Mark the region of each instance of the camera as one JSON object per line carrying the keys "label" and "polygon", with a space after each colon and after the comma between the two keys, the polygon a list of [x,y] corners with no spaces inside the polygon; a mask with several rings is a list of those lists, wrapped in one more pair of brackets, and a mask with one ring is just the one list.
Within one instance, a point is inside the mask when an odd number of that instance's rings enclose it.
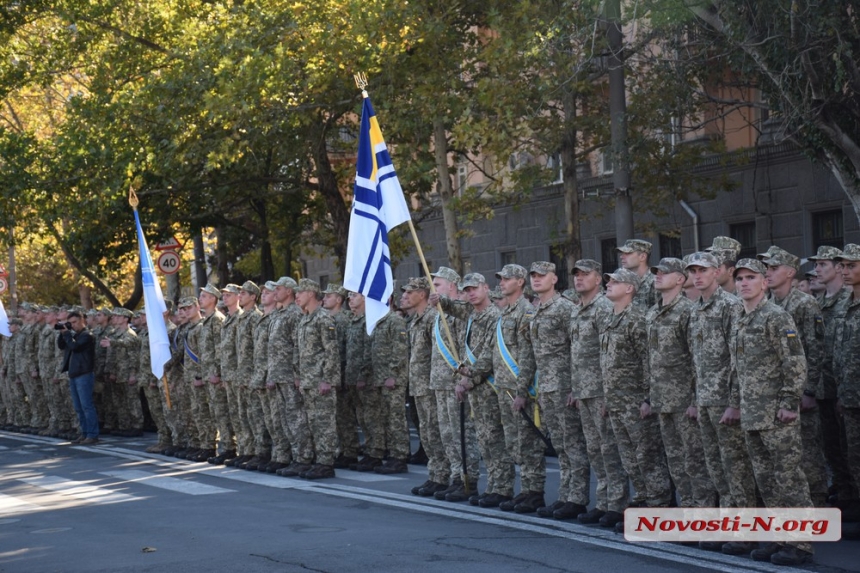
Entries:
{"label": "camera", "polygon": [[58,331],[71,330],[72,330],[72,326],[70,322],[66,322],[62,323],[58,322],[54,325],[54,329]]}

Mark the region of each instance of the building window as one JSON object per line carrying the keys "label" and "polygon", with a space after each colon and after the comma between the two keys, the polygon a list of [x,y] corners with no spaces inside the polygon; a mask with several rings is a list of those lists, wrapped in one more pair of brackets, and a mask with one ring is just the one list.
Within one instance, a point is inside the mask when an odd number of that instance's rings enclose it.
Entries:
{"label": "building window", "polygon": [[563,182],[563,166],[559,152],[551,155],[547,159],[546,168],[552,172],[552,184],[558,184]]}
{"label": "building window", "polygon": [[328,287],[329,283],[329,276],[327,275],[321,275],[319,279],[320,290],[324,290]]}
{"label": "building window", "polygon": [[557,245],[550,248],[550,260],[556,267],[556,274],[558,278],[555,288],[557,291],[562,292],[569,288],[569,277],[567,259],[564,253],[564,249],[563,245]]}
{"label": "building window", "polygon": [[457,169],[456,182],[456,191],[460,197],[467,188],[468,174],[468,169],[466,163],[459,163],[456,168]]}
{"label": "building window", "polygon": [[730,237],[741,243],[741,250],[738,256],[738,260],[745,258],[755,258],[757,253],[756,242],[756,225],[754,221],[730,225],[730,229],[729,233]]}
{"label": "building window", "polygon": [[841,209],[837,210],[815,213],[812,214],[813,251],[817,251],[820,246],[833,246],[841,249],[844,245],[843,214]]}
{"label": "building window", "polygon": [[516,251],[506,251],[500,253],[500,261],[502,267],[509,264],[516,264]]}
{"label": "building window", "polygon": [[614,163],[611,148],[607,147],[601,150],[598,154],[597,161],[597,167],[598,175],[612,174],[614,170]]}
{"label": "building window", "polygon": [[617,242],[616,238],[610,238],[601,240],[601,260],[602,268],[604,273],[611,273],[618,269],[618,263]]}
{"label": "building window", "polygon": [[673,236],[665,234],[660,234],[659,236],[660,254],[661,258],[670,257],[681,259],[683,257],[681,245],[681,240],[679,236]]}

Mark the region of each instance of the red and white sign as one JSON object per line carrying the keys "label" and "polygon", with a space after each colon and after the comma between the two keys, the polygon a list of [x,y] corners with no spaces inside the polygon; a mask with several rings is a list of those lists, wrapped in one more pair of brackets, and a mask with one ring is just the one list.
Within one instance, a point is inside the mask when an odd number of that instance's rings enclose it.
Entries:
{"label": "red and white sign", "polygon": [[181,245],[175,236],[171,238],[163,242],[158,244],[155,248],[156,252],[157,251],[181,250]]}
{"label": "red and white sign", "polygon": [[181,259],[175,251],[168,250],[162,252],[159,257],[156,264],[159,270],[164,274],[173,274],[179,271]]}
{"label": "red and white sign", "polygon": [[8,274],[5,268],[1,263],[0,266],[0,277],[4,277],[8,276]]}
{"label": "red and white sign", "polygon": [[0,293],[2,293],[6,291],[8,287],[8,284],[5,278],[0,277]]}

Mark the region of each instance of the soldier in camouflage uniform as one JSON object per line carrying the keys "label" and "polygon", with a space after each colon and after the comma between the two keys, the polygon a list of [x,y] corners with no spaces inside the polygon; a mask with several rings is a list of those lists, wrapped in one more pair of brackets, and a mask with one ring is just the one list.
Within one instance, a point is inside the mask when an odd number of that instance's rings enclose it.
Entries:
{"label": "soldier in camouflage uniform", "polygon": [[[834,312],[838,323],[834,353],[834,370],[837,375],[838,410],[842,415],[845,431],[845,448],[844,453],[849,476],[853,482],[854,491],[860,490],[860,246],[853,244],[846,244],[841,255],[835,257],[835,261],[842,264],[842,275],[844,283],[851,293]],[[860,520],[860,503],[854,498],[843,510],[843,520]]]}
{"label": "soldier in camouflage uniform", "polygon": [[577,260],[573,270],[575,288],[579,295],[580,303],[573,310],[570,328],[572,387],[568,402],[578,408],[591,466],[597,479],[595,508],[576,517],[580,523],[589,524],[598,523],[604,527],[613,527],[623,519],[623,513],[629,499],[628,476],[624,470],[609,420],[604,415],[605,405],[600,362],[600,325],[611,317],[614,307],[601,291],[602,277],[600,263],[591,259]]}
{"label": "soldier in camouflage uniform", "polygon": [[[260,288],[251,281],[246,281],[242,286],[238,295],[239,304],[242,310],[236,329],[236,348],[237,368],[235,390],[239,423],[237,430],[237,449],[238,457],[226,461],[225,465],[238,467],[256,457],[265,456],[271,447],[271,440],[267,432],[263,431],[263,435],[257,435],[260,425],[254,417],[254,413],[251,384],[255,370],[254,349],[254,335],[257,324],[263,315],[256,306],[257,298],[260,294]],[[261,426],[265,430],[264,421]]]}
{"label": "soldier in camouflage uniform", "polygon": [[314,466],[299,476],[313,480],[335,477],[334,463],[337,447],[337,396],[334,389],[341,381],[340,352],[337,343],[337,334],[334,320],[321,305],[321,295],[319,284],[303,277],[296,288],[296,302],[304,313],[297,327],[295,358],[296,384],[301,390],[307,414],[316,457]]}
{"label": "soldier in camouflage uniform", "polygon": [[297,472],[296,475],[308,470],[313,460],[313,446],[305,408],[301,392],[294,384],[296,377],[294,357],[298,324],[302,316],[301,310],[295,302],[296,281],[286,275],[275,282],[276,287],[274,292],[275,300],[280,306],[273,316],[269,329],[268,364],[267,383],[274,383],[275,387],[272,391],[274,421],[280,423],[280,433],[286,437],[292,458],[284,462],[278,459],[268,465],[266,470],[274,473]]}
{"label": "soldier in camouflage uniform", "polygon": [[[452,501],[461,501],[467,499],[466,490],[475,491],[480,471],[479,466],[480,458],[474,421],[471,416],[466,415],[464,427],[465,431],[466,456],[465,467],[461,450],[460,423],[461,412],[460,403],[455,393],[455,376],[459,363],[458,359],[464,354],[462,344],[465,333],[465,321],[447,313],[445,317],[451,336],[450,340],[446,334],[441,315],[437,315],[433,328],[434,350],[431,357],[430,386],[436,397],[440,435],[446,452],[446,457],[451,466],[452,481],[448,488],[433,495],[436,499],[447,500],[450,493]],[[431,275],[436,294],[448,297],[455,301],[459,299],[458,284],[461,277],[452,269],[442,266]],[[432,296],[429,304],[435,305]],[[469,481],[464,483],[464,474]],[[466,309],[468,304],[460,302]]]}
{"label": "soldier in camouflage uniform", "polygon": [[639,411],[646,416],[657,414],[668,467],[677,489],[680,507],[713,507],[716,501],[715,490],[707,471],[701,462],[704,455],[700,432],[695,420],[696,415],[694,395],[696,382],[690,333],[690,320],[695,307],[694,303],[682,295],[682,288],[687,278],[684,262],[676,258],[664,258],[651,270],[655,277],[655,287],[662,299],[646,315],[650,380],[650,402],[642,405]]}
{"label": "soldier in camouflage uniform", "polygon": [[758,257],[767,267],[767,282],[774,303],[786,310],[793,317],[806,357],[807,379],[800,405],[801,431],[803,445],[802,468],[809,484],[810,495],[816,507],[824,507],[827,501],[828,487],[817,399],[823,397],[821,366],[823,362],[824,323],[820,308],[813,296],[804,293],[791,285],[800,267],[799,258],[777,247],[771,247],[769,255],[763,254]]}
{"label": "soldier in camouflage uniform", "polygon": [[38,320],[39,312],[38,307],[24,302],[19,308],[24,323],[19,332],[20,337],[17,341],[16,348],[16,368],[18,378],[23,385],[30,408],[31,416],[29,424],[32,433],[37,433],[47,427],[50,416],[38,369],[38,349],[39,331]]}
{"label": "soldier in camouflage uniform", "polygon": [[626,269],[620,269],[614,273],[603,275],[606,282],[606,297],[613,302],[613,315],[601,324],[600,340],[601,350],[600,356],[606,408],[617,442],[621,459],[636,491],[637,501],[641,500],[651,507],[668,507],[671,501],[671,490],[668,472],[665,463],[658,420],[654,416],[642,417],[639,408],[650,401],[648,383],[650,377],[644,312],[632,300],[640,282],[637,274]]}
{"label": "soldier in camouflage uniform", "polygon": [[120,436],[129,437],[142,435],[143,419],[142,407],[136,385],[131,389],[130,382],[138,356],[139,345],[136,335],[129,325],[133,313],[128,309],[117,307],[112,313],[113,334],[101,340],[100,345],[107,350],[105,361],[105,370],[107,381],[112,387],[113,408],[116,413],[118,427],[113,433]]}
{"label": "soldier in camouflage uniform", "polygon": [[[780,508],[812,506],[808,486],[801,467],[802,448],[799,418],[800,397],[808,381],[808,374],[804,350],[790,314],[766,298],[765,291],[765,265],[753,259],[742,259],[736,263],[735,281],[744,306],[744,313],[735,325],[730,345],[733,368],[737,377],[741,408],[741,424],[758,486],[766,507]],[[812,559],[812,546],[808,543],[786,544],[767,543],[750,553],[753,559],[783,565],[797,565]]]}
{"label": "soldier in camouflage uniform", "polygon": [[[702,252],[691,255],[686,267],[700,296],[691,315],[690,326],[693,363],[696,370],[695,400],[697,421],[701,435],[705,464],[719,497],[720,507],[756,507],[755,481],[742,430],[740,426],[740,406],[738,394],[730,392],[730,388],[737,385],[732,376],[729,345],[732,329],[742,312],[741,300],[723,290],[717,283],[720,261],[711,253]],[[729,554],[749,553],[753,548],[750,543],[736,542],[726,544],[715,542],[700,542],[703,549],[720,550]]]}
{"label": "soldier in camouflage uniform", "polygon": [[654,276],[650,273],[648,261],[652,250],[652,244],[648,241],[637,239],[631,239],[626,241],[624,245],[616,249],[619,254],[621,267],[635,273],[640,279],[640,285],[636,292],[633,302],[645,313],[657,302],[658,295],[654,287]]}
{"label": "soldier in camouflage uniform", "polygon": [[365,457],[359,462],[357,458],[358,448],[358,440],[356,435],[353,443],[353,434],[356,423],[356,409],[350,406],[350,401],[359,402],[361,413],[365,416],[371,413],[371,408],[380,408],[379,389],[371,385],[372,372],[371,337],[367,334],[364,297],[359,293],[349,293],[350,313],[345,331],[346,360],[344,364],[342,386],[338,393],[338,431],[341,441],[341,453],[335,461],[335,468],[350,467],[356,471],[372,471],[383,463],[384,451],[384,430],[378,423],[382,419],[372,415],[367,419],[362,418],[360,422],[365,442]]}
{"label": "soldier in camouflage uniform", "polygon": [[[206,391],[200,355],[200,326],[202,319],[199,307],[199,300],[195,297],[185,297],[179,300],[178,308],[185,322],[184,337],[182,344],[184,355],[184,363],[182,384],[187,396],[185,419],[189,434],[189,447],[184,453],[184,458],[189,460],[196,461],[198,456],[205,450],[210,448],[206,426],[209,417],[208,406],[206,402]],[[214,435],[211,442],[214,446]]]}
{"label": "soldier in camouflage uniform", "polygon": [[[139,360],[133,378],[146,397],[150,414],[157,430],[158,442],[148,447],[146,451],[150,453],[159,453],[173,446],[171,431],[167,423],[167,406],[162,393],[162,382],[153,375],[147,318],[145,308],[141,308],[138,314],[138,323],[139,327],[137,333],[140,344]],[[169,338],[172,332],[176,327],[164,318]]]}
{"label": "soldier in camouflage uniform", "polygon": [[21,338],[20,331],[23,325],[22,319],[15,317],[9,319],[9,328],[12,335],[5,343],[3,349],[3,358],[2,373],[11,397],[10,404],[12,408],[13,419],[11,423],[17,431],[29,426],[31,415],[29,404],[26,399],[26,393],[23,385],[17,374],[16,363],[18,356],[16,350]]}
{"label": "soldier in camouflage uniform", "polygon": [[172,446],[163,450],[161,454],[179,457],[190,449],[190,423],[188,419],[190,412],[190,402],[189,391],[184,382],[185,356],[184,341],[185,335],[189,327],[184,317],[184,312],[177,310],[173,312],[174,306],[172,301],[165,301],[168,311],[167,315],[173,317],[172,323],[176,325],[175,329],[169,332],[168,338],[170,345],[171,357],[164,367],[166,385],[161,387],[161,395],[165,405],[168,391],[170,397],[171,407],[165,410],[165,422],[170,430]]}
{"label": "soldier in camouflage uniform", "polygon": [[590,470],[587,446],[583,432],[580,412],[567,401],[572,389],[570,321],[576,305],[555,291],[557,281],[556,268],[552,262],[534,262],[530,269],[531,285],[540,302],[531,323],[531,340],[536,363],[539,398],[544,425],[552,436],[561,471],[558,499],[544,509],[536,508],[540,516],[562,519],[574,519],[586,512],[590,501]]}
{"label": "soldier in camouflage uniform", "polygon": [[221,329],[220,347],[218,349],[218,355],[220,359],[221,373],[220,385],[225,396],[227,416],[231,433],[227,441],[228,446],[218,455],[206,461],[215,465],[223,465],[226,461],[237,457],[237,442],[240,429],[237,399],[238,384],[237,328],[240,316],[245,312],[239,305],[238,298],[241,287],[231,283],[221,289],[222,300],[226,313]]}
{"label": "soldier in camouflage uniform", "polygon": [[428,480],[412,489],[412,494],[428,497],[448,488],[450,477],[450,467],[441,438],[435,396],[430,387],[430,378],[432,355],[435,351],[435,344],[433,332],[437,314],[436,310],[427,303],[430,292],[429,281],[425,278],[411,278],[401,289],[405,292],[401,302],[401,308],[412,316],[408,329],[410,345],[409,378],[409,388],[420,419],[421,441],[428,458]]}
{"label": "soldier in camouflage uniform", "polygon": [[56,364],[56,342],[57,336],[54,327],[57,316],[57,308],[45,306],[41,310],[42,317],[38,334],[37,354],[38,358],[38,369],[41,374],[42,384],[49,413],[48,427],[38,435],[59,437],[61,418],[65,417],[64,408],[65,404],[62,400],[64,389],[60,387]]}
{"label": "soldier in camouflage uniform", "polygon": [[718,285],[726,292],[733,295],[735,294],[735,287],[733,275],[735,267],[735,263],[739,258],[742,247],[740,242],[729,237],[722,236],[718,236],[713,239],[712,246],[705,249],[705,251],[710,253],[718,260],[719,264],[716,280]]}
{"label": "soldier in camouflage uniform", "polygon": [[114,328],[107,323],[111,312],[104,308],[99,310],[92,316],[91,330],[95,343],[95,364],[94,403],[103,427],[100,432],[104,434],[111,434],[113,429],[117,429],[116,414],[111,406],[112,402],[112,385],[107,383],[105,371],[105,362],[108,348],[101,346],[101,340],[111,335]]}
{"label": "soldier in camouflage uniform", "polygon": [[235,451],[234,435],[230,421],[226,390],[221,375],[221,360],[220,353],[222,328],[225,317],[217,308],[222,295],[220,290],[211,284],[207,284],[200,292],[199,299],[203,319],[199,328],[199,351],[201,371],[204,383],[203,398],[206,406],[205,410],[208,415],[205,428],[206,434],[204,450],[195,461],[207,461],[229,451]]}
{"label": "soldier in camouflage uniform", "polygon": [[843,255],[841,250],[831,246],[821,246],[814,256],[807,258],[815,264],[816,281],[821,285],[821,292],[817,298],[824,324],[823,361],[821,366],[822,380],[821,390],[822,398],[818,400],[822,437],[825,459],[830,467],[833,485],[836,497],[835,501],[843,510],[860,499],[860,493],[854,486],[846,464],[845,453],[847,447],[843,421],[836,408],[837,400],[838,373],[834,369],[834,350],[836,346],[836,334],[839,321],[835,313],[851,295],[851,290],[844,287],[841,272],[835,259]]}

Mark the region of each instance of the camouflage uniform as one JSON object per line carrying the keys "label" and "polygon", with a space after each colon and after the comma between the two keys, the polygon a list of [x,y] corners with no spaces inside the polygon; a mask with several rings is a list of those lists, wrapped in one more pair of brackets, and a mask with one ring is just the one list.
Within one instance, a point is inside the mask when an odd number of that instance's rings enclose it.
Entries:
{"label": "camouflage uniform", "polygon": [[221,359],[220,354],[222,329],[225,317],[220,311],[216,310],[201,321],[199,338],[201,365],[201,371],[203,378],[205,398],[207,418],[206,419],[206,448],[211,449],[215,447],[218,454],[235,449],[233,430],[230,423],[229,412],[225,387],[223,380],[217,384],[212,384],[211,377],[221,378]]}
{"label": "camouflage uniform", "polygon": [[671,500],[671,491],[668,472],[665,463],[659,425],[656,416],[650,416],[644,419],[640,418],[640,405],[649,398],[648,381],[650,377],[647,352],[647,339],[644,314],[640,307],[632,303],[623,310],[602,323],[600,334],[601,350],[600,357],[606,407],[625,469],[633,483],[637,498],[647,500],[649,506],[668,506]]}
{"label": "camouflage uniform", "polygon": [[570,324],[572,393],[577,400],[590,463],[597,479],[596,496],[596,506],[598,510],[622,513],[627,506],[629,497],[628,478],[623,466],[610,422],[603,414],[605,404],[600,363],[600,324],[612,317],[613,305],[601,292],[587,305],[574,307]]}
{"label": "camouflage uniform", "polygon": [[[359,403],[362,416],[360,421],[365,441],[365,455],[381,459],[384,455],[384,431],[383,420],[380,415],[381,399],[380,389],[371,385],[372,371],[371,338],[366,331],[366,319],[364,314],[359,315],[351,314],[345,330],[346,361],[343,373],[344,377],[343,385],[338,396],[338,432],[341,438],[341,454],[348,458],[358,458],[358,441],[357,436],[353,439],[354,429],[356,422],[356,408],[350,408],[350,400]],[[357,390],[357,382],[363,382],[367,385],[361,390]]]}
{"label": "camouflage uniform", "polygon": [[[409,458],[410,448],[409,435],[404,407],[405,403],[408,369],[408,341],[405,322],[397,313],[390,312],[378,321],[371,336],[370,353],[372,360],[372,377],[369,381],[373,388],[378,388],[379,406],[365,410],[364,417],[367,426],[375,428],[382,432],[384,446],[390,459],[405,461]],[[392,390],[384,386],[384,381],[391,378],[395,380],[395,386]]]}
{"label": "camouflage uniform", "polygon": [[38,371],[38,340],[39,332],[38,325],[30,323],[23,326],[19,332],[21,337],[17,345],[16,366],[18,378],[22,383],[27,396],[27,400],[30,406],[31,416],[29,425],[34,428],[44,428],[48,426],[50,415],[48,409],[43,386]]}
{"label": "camouflage uniform", "polygon": [[558,500],[585,506],[589,505],[590,471],[587,446],[583,432],[580,411],[565,404],[572,388],[570,321],[576,305],[556,293],[549,301],[540,303],[531,322],[531,340],[536,363],[540,405],[546,427],[553,439],[553,445],[557,453],[561,473]]}
{"label": "camouflage uniform", "polygon": [[19,329],[5,343],[3,349],[3,372],[10,398],[10,404],[13,408],[12,415],[13,419],[11,423],[19,427],[29,426],[32,415],[29,404],[26,399],[25,389],[18,376],[16,363],[18,359],[17,348],[22,337]]}
{"label": "camouflage uniform", "polygon": [[293,459],[289,441],[278,420],[273,416],[272,405],[273,400],[269,395],[276,388],[267,388],[269,332],[271,323],[276,310],[262,316],[254,328],[253,335],[253,376],[250,382],[250,396],[248,406],[248,418],[253,427],[253,433],[255,437],[255,456],[265,459]]}
{"label": "camouflage uniform", "polygon": [[101,340],[109,336],[113,329],[109,326],[99,326],[91,329],[95,344],[94,385],[94,402],[100,421],[103,425],[102,433],[108,434],[113,429],[117,429],[116,416],[110,405],[112,393],[106,377],[104,368],[107,350],[100,345]]}
{"label": "camouflage uniform", "polygon": [[238,401],[239,382],[238,371],[237,335],[239,320],[244,311],[239,307],[236,312],[226,315],[221,328],[221,338],[218,353],[220,359],[221,373],[221,385],[226,396],[227,414],[232,433],[229,438],[229,450],[237,451],[237,442],[241,433],[240,428]]}
{"label": "camouflage uniform", "polygon": [[63,396],[69,392],[59,385],[59,381],[56,364],[57,335],[52,324],[45,324],[39,331],[39,338],[37,351],[39,368],[41,374],[44,392],[49,413],[48,430],[51,434],[57,433],[62,428],[68,428],[66,405]]}
{"label": "camouflage uniform", "polygon": [[137,388],[142,390],[147,401],[149,411],[157,430],[158,438],[158,444],[163,450],[172,445],[171,434],[166,422],[165,413],[166,406],[163,402],[159,387],[160,381],[156,379],[151,370],[151,356],[148,327],[144,326],[137,333],[140,346],[139,359],[134,368],[132,375],[137,381]]}
{"label": "camouflage uniform", "polygon": [[164,410],[166,423],[171,432],[171,441],[174,447],[186,448],[190,447],[190,402],[189,393],[185,383],[185,352],[184,345],[185,335],[188,329],[188,324],[183,324],[170,331],[168,338],[170,343],[171,357],[164,367],[167,389],[162,385],[161,394],[166,407],[167,401],[167,393],[169,392],[171,407]]}
{"label": "camouflage uniform", "polygon": [[206,382],[203,378],[203,366],[200,356],[200,339],[202,319],[188,323],[185,333],[184,347],[185,351],[184,372],[184,384],[187,391],[189,412],[187,418],[190,435],[190,446],[195,449],[212,449],[215,444],[215,437],[212,428],[208,405],[208,395],[205,386]]}
{"label": "camouflage uniform", "polygon": [[650,398],[652,413],[657,413],[669,470],[677,489],[681,507],[713,507],[715,502],[715,491],[706,469],[700,462],[704,456],[700,432],[695,421],[686,415],[687,408],[694,405],[695,373],[691,352],[690,335],[690,318],[695,305],[680,293],[666,305],[660,302],[649,311],[646,317],[649,350]]}
{"label": "camouflage uniform", "polygon": [[[254,342],[257,323],[261,320],[262,314],[257,308],[250,311],[245,310],[239,318],[236,328],[236,353],[237,357],[236,394],[239,425],[237,429],[237,452],[241,455],[267,455],[271,446],[271,439],[264,430],[262,435],[257,434],[260,429],[260,423],[255,418],[255,410],[252,406],[256,400],[252,400],[253,392],[251,385],[255,371]],[[261,421],[263,430],[265,429],[264,421]]]}
{"label": "camouflage uniform", "polygon": [[333,390],[324,396],[319,393],[319,384],[325,382],[336,388],[341,379],[340,353],[337,344],[337,334],[334,320],[325,309],[319,307],[313,311],[303,315],[297,326],[295,358],[294,363],[299,379],[316,456],[316,463],[325,466],[333,466],[337,445],[337,394]]}
{"label": "camouflage uniform", "polygon": [[138,430],[142,429],[143,423],[142,407],[136,388],[130,388],[129,383],[133,369],[136,370],[135,363],[139,360],[137,336],[130,327],[122,331],[115,329],[110,336],[111,344],[107,349],[105,361],[105,372],[108,378],[108,384],[112,389],[112,405],[117,417],[117,429],[121,431]]}
{"label": "camouflage uniform", "polygon": [[[358,456],[360,446],[357,428],[362,419],[363,412],[360,407],[361,399],[355,385],[346,384],[347,338],[347,330],[350,325],[352,313],[344,310],[331,314],[335,324],[339,353],[341,360],[342,379],[337,382],[335,389],[337,396],[337,430],[340,454],[351,459]],[[366,430],[362,424],[362,428]]]}
{"label": "camouflage uniform", "polygon": [[313,447],[310,430],[303,400],[300,390],[294,386],[298,376],[294,364],[297,326],[302,317],[302,312],[296,304],[291,304],[273,313],[269,328],[267,362],[268,360],[267,381],[270,385],[274,383],[275,387],[269,391],[272,405],[273,422],[279,434],[285,436],[289,446],[275,449],[280,456],[282,450],[288,450],[292,459],[284,457],[272,459],[288,465],[293,459],[303,464],[311,463],[313,458]]}
{"label": "camouflage uniform", "polygon": [[644,314],[658,302],[659,294],[654,285],[654,275],[647,272],[644,276],[640,277],[640,286],[637,290],[632,303],[638,305]]}
{"label": "camouflage uniform", "polygon": [[[790,423],[779,422],[776,415],[781,408],[798,414],[802,390],[808,379],[807,368],[803,347],[793,320],[788,313],[764,298],[753,311],[745,313],[736,323],[730,344],[733,367],[737,376],[741,410],[741,424],[758,486],[767,508],[812,507],[807,482],[801,467],[801,444],[800,423],[796,420]],[[797,548],[812,553],[811,543],[797,544]]]}

